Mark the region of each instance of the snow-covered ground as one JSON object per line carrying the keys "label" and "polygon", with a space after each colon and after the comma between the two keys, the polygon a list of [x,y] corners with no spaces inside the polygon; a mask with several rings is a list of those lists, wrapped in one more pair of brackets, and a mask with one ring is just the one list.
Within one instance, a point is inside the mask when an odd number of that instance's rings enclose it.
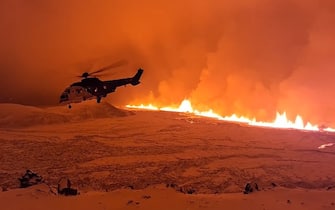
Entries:
{"label": "snow-covered ground", "polygon": [[[204,118],[181,113],[131,110],[118,109],[106,103],[99,104],[87,102],[73,106],[70,110],[65,107],[38,108],[12,104],[0,104],[0,187],[8,191],[0,192],[0,202],[4,209],[25,209],[63,209],[67,206],[72,206],[76,209],[119,209],[128,208],[151,209],[222,209],[226,207],[237,209],[247,208],[256,209],[335,209],[335,168],[333,164],[335,149],[332,145],[335,141],[335,133],[262,128]],[[14,189],[19,187],[18,178],[22,176],[26,169],[30,169],[42,176],[47,184],[54,188],[61,177],[68,177],[82,195],[70,198],[56,196],[49,192],[49,188],[38,186],[29,189]],[[248,182],[257,184],[260,190],[247,195],[241,193]]]}

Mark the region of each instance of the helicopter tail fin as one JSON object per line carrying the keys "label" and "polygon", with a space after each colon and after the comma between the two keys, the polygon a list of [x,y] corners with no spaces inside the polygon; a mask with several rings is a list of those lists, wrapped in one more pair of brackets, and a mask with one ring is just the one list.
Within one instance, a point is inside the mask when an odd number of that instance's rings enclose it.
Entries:
{"label": "helicopter tail fin", "polygon": [[134,86],[139,84],[141,82],[139,81],[142,75],[143,71],[144,70],[140,68],[136,74],[132,79],[131,84],[134,85]]}

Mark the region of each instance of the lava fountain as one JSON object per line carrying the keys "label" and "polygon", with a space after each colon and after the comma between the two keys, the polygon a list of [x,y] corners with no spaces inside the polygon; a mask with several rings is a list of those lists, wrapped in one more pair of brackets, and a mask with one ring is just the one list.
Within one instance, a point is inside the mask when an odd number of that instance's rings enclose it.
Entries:
{"label": "lava fountain", "polygon": [[322,131],[335,132],[335,129],[331,128],[326,128],[315,125],[309,122],[305,123],[300,115],[297,115],[294,121],[290,121],[287,117],[286,112],[281,113],[277,112],[275,120],[271,122],[266,122],[258,121],[254,118],[252,119],[242,116],[237,116],[235,113],[230,116],[222,116],[216,113],[212,110],[204,111],[200,111],[193,108],[191,102],[186,99],[181,102],[180,107],[158,107],[151,104],[147,105],[142,104],[140,105],[126,105],[127,108],[136,109],[141,109],[157,111],[181,112],[186,113],[190,113],[199,116],[207,117],[225,121],[232,122],[244,123],[253,126],[269,127],[276,128],[295,129],[311,131]]}

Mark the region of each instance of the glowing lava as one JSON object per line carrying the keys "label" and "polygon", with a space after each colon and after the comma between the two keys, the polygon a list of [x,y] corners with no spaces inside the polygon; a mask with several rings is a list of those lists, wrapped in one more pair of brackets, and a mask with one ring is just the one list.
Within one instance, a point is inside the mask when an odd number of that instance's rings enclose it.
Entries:
{"label": "glowing lava", "polygon": [[318,131],[322,131],[335,132],[335,129],[329,128],[320,128],[319,126],[311,124],[310,122],[304,123],[301,116],[297,115],[295,121],[288,120],[285,112],[281,114],[277,112],[276,119],[272,122],[267,122],[257,121],[255,118],[251,119],[242,116],[238,116],[235,114],[228,116],[223,117],[216,113],[212,110],[204,111],[200,111],[193,109],[190,101],[186,99],[182,101],[182,102],[178,108],[170,107],[162,107],[160,108],[151,104],[147,105],[142,104],[138,106],[134,105],[128,105],[125,107],[130,108],[167,111],[178,112],[191,113],[200,116],[208,117],[226,121],[244,123],[254,126],[270,127],[277,128],[289,128],[303,130]]}

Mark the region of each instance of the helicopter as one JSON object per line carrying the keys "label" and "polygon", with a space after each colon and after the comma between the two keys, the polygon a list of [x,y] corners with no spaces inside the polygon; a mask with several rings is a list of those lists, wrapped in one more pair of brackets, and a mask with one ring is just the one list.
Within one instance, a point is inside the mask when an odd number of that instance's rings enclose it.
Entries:
{"label": "helicopter", "polygon": [[71,103],[79,103],[87,100],[96,99],[97,103],[100,103],[102,98],[107,96],[110,93],[115,92],[116,88],[120,86],[124,86],[128,84],[135,86],[140,84],[140,79],[143,73],[143,69],[139,68],[137,72],[133,77],[110,80],[103,81],[97,78],[97,76],[102,76],[98,74],[112,68],[118,67],[120,64],[116,63],[92,72],[85,72],[77,77],[84,78],[80,82],[76,82],[72,84],[64,90],[60,97],[60,104],[68,104],[68,108],[72,108]]}

